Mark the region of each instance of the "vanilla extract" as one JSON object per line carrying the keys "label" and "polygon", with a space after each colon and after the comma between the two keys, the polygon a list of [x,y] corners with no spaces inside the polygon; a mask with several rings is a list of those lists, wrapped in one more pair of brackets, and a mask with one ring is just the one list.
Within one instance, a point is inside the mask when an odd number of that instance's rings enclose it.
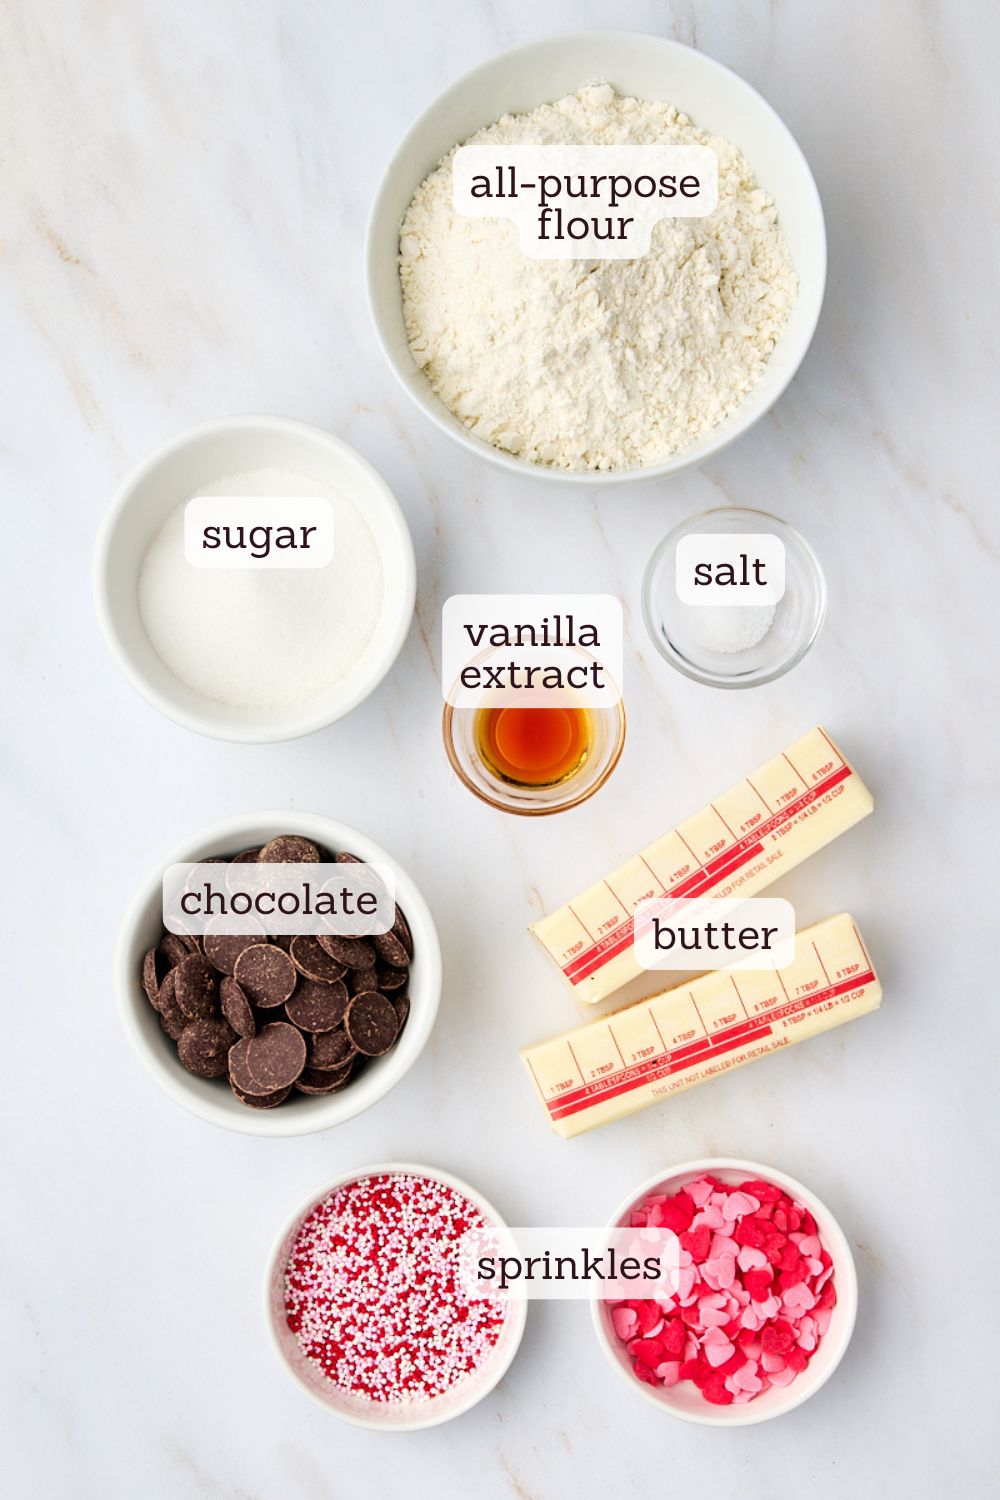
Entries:
{"label": "vanilla extract", "polygon": [[578,625],[572,613],[557,613],[550,616],[544,616],[540,622],[519,624],[512,627],[502,623],[464,624],[464,629],[472,645],[477,649],[487,646],[496,648],[507,647],[556,647],[599,648],[601,644],[597,628],[593,623],[583,622]]}
{"label": "vanilla extract", "polygon": [[581,691],[591,687],[602,692],[611,688],[602,662],[594,660],[585,663],[577,662],[565,667],[552,663],[545,665],[527,665],[512,659],[509,663],[468,665],[460,673],[461,686],[468,690],[499,690],[510,689],[530,691]]}

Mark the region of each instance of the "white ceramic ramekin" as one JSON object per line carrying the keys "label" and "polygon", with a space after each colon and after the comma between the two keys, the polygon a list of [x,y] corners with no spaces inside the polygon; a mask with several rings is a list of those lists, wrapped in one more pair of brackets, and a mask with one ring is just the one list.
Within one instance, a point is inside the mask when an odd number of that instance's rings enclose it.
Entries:
{"label": "white ceramic ramekin", "polygon": [[[116,983],[121,1017],[129,1039],[152,1078],[175,1101],[210,1123],[247,1134],[274,1137],[303,1135],[333,1127],[365,1111],[389,1092],[414,1065],[429,1037],[437,1015],[442,979],[440,944],[433,919],[416,885],[391,855],[357,830],[328,818],[306,812],[277,810],[234,816],[206,828],[174,849],[143,883],[122,928],[116,956]],[[176,1045],[165,1035],[143,989],[141,975],[143,956],[162,936],[162,876],[169,864],[192,862],[258,845],[284,832],[312,839],[334,852],[351,852],[363,861],[386,864],[395,876],[397,901],[407,917],[414,941],[414,958],[410,971],[410,1012],[400,1040],[386,1055],[369,1060],[362,1073],[340,1092],[319,1096],[293,1095],[276,1109],[260,1110],[242,1105],[223,1080],[206,1080],[189,1073],[178,1060]]]}
{"label": "white ceramic ramekin", "polygon": [[286,1321],[284,1309],[284,1276],[287,1259],[303,1221],[315,1206],[335,1190],[365,1177],[402,1173],[425,1177],[442,1183],[463,1194],[491,1224],[506,1227],[493,1206],[469,1184],[437,1168],[393,1161],[343,1173],[314,1194],[293,1213],[278,1239],[270,1257],[265,1282],[265,1316],[274,1349],[286,1370],[303,1390],[325,1410],[354,1425],[380,1431],[410,1431],[439,1425],[463,1414],[489,1394],[501,1380],[517,1353],[526,1324],[527,1304],[525,1299],[509,1298],[507,1317],[500,1337],[491,1354],[477,1370],[444,1395],[403,1408],[373,1403],[341,1391],[306,1360]]}
{"label": "white ceramic ramekin", "polygon": [[751,1178],[771,1182],[802,1204],[815,1218],[818,1235],[832,1257],[837,1300],[829,1328],[805,1370],[786,1387],[771,1387],[745,1405],[716,1406],[704,1400],[699,1390],[689,1380],[667,1388],[650,1386],[636,1377],[625,1345],[617,1338],[611,1325],[610,1303],[593,1300],[591,1306],[594,1327],[603,1353],[634,1393],[670,1415],[705,1426],[730,1427],[756,1424],[792,1411],[816,1393],[833,1374],[847,1350],[855,1324],[858,1298],[856,1269],[848,1241],[830,1209],[800,1182],[784,1173],[758,1163],[729,1158],[709,1158],[685,1163],[650,1178],[632,1191],[612,1216],[611,1225],[627,1223],[631,1211],[653,1192],[673,1193],[706,1173],[733,1185]]}
{"label": "white ceramic ramekin", "polygon": [[[446,89],[413,124],[386,168],[373,205],[367,237],[366,266],[368,296],[376,331],[389,365],[424,415],[465,448],[511,472],[561,483],[598,486],[668,476],[706,461],[748,430],[769,410],[794,376],[811,342],[823,300],[826,272],[826,236],[821,204],[812,174],[794,138],[770,105],[748,84],[720,63],[677,42],[632,32],[608,30],[553,36],[509,50],[472,70]],[[399,227],[416,187],[450,149],[505,113],[528,111],[594,82],[609,82],[621,91],[641,98],[668,101],[689,114],[697,126],[726,137],[741,149],[764,189],[773,197],[799,280],[798,300],[762,378],[735,412],[700,441],[668,459],[637,468],[604,472],[558,470],[514,457],[479,439],[442,403],[410,353],[404,322],[398,269]]]}
{"label": "white ceramic ramekin", "polygon": [[[279,741],[313,733],[349,713],[374,691],[395,662],[413,620],[416,574],[412,542],[403,513],[388,486],[366,460],[342,440],[314,426],[282,417],[244,416],[212,421],[181,433],[151,454],[121,484],[105,517],[97,542],[94,576],[95,601],[104,636],[120,668],[140,694],[158,710],[190,730],[221,739],[254,743]],[[147,636],[140,617],[137,586],[143,556],[170,512],[195,490],[228,474],[256,468],[280,468],[307,473],[347,496],[359,510],[374,536],[383,567],[384,605],[372,639],[347,675],[327,692],[304,706],[270,712],[229,706],[206,698],[177,679],[156,653]]]}

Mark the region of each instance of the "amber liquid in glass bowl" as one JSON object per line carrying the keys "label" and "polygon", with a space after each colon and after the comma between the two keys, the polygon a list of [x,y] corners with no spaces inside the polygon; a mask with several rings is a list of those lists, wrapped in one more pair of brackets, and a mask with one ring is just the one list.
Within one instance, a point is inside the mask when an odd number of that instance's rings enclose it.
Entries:
{"label": "amber liquid in glass bowl", "polygon": [[560,785],[579,773],[585,765],[592,749],[594,736],[591,714],[588,710],[574,707],[538,708],[510,707],[478,710],[475,717],[474,732],[475,746],[484,763],[494,775],[508,784],[524,787],[548,787]]}

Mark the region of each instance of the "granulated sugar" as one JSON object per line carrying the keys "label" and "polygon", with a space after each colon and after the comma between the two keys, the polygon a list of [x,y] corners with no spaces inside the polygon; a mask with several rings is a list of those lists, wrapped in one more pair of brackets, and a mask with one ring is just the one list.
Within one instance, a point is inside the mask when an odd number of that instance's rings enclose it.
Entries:
{"label": "granulated sugar", "polygon": [[194,492],[206,496],[320,496],[329,500],[334,509],[334,550],[332,562],[321,568],[290,570],[260,569],[204,570],[187,563],[184,546],[184,498],[166,520],[144,557],[138,584],[139,609],[144,628],[157,654],[176,677],[204,697],[229,706],[260,711],[307,703],[323,695],[348,674],[364,653],[379,620],[383,598],[383,567],[374,536],[357,508],[345,497],[303,473],[274,469],[260,469],[223,477]]}

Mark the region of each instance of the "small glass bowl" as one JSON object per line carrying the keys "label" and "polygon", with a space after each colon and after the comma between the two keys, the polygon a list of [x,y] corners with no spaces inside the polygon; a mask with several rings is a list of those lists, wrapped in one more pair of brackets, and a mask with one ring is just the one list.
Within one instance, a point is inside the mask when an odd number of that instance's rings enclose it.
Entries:
{"label": "small glass bowl", "polygon": [[[774,681],[800,662],[816,640],[825,619],[827,596],[825,579],[817,557],[800,533],[776,516],[757,509],[721,507],[695,515],[670,532],[657,547],[648,564],[643,582],[642,607],[647,630],[658,651],[672,666],[695,681],[720,688],[746,688]],[[743,649],[725,652],[712,649],[690,631],[691,616],[709,611],[713,606],[683,604],[676,592],[676,548],[682,538],[694,533],[754,533],[768,532],[780,538],[785,547],[785,591],[768,630],[759,641]]]}
{"label": "small glass bowl", "polygon": [[[581,769],[556,784],[531,786],[506,781],[484,762],[477,746],[475,730],[477,715],[492,704],[482,702],[473,707],[456,707],[446,702],[443,719],[443,736],[448,758],[458,777],[473,794],[500,811],[527,816],[554,814],[582,804],[603,786],[620,760],[624,745],[626,728],[625,708],[620,698],[613,706],[587,708],[593,742]],[[538,695],[532,704],[526,691],[523,707],[543,708],[549,706],[576,707],[570,690],[558,697]],[[475,660],[480,666],[495,658],[499,661],[509,660],[510,651],[487,651]],[[580,649],[576,653],[587,664],[594,659]]]}

